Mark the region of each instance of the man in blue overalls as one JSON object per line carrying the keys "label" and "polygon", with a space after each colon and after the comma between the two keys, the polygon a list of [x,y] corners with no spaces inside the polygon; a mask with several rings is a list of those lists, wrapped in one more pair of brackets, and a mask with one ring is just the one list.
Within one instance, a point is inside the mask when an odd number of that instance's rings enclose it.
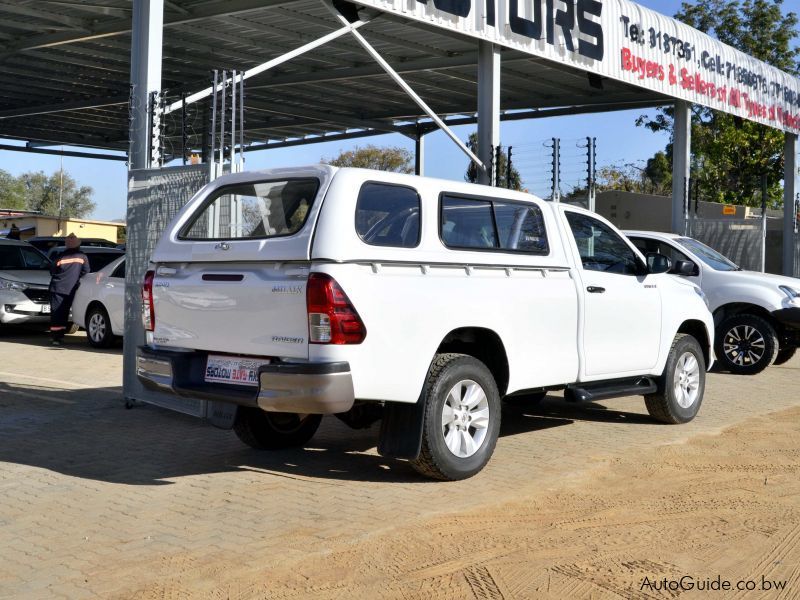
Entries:
{"label": "man in blue overalls", "polygon": [[52,346],[61,346],[63,338],[67,330],[70,311],[79,282],[81,277],[89,272],[89,261],[85,254],[80,251],[80,241],[73,233],[65,238],[66,248],[64,252],[56,256],[51,271],[50,293]]}

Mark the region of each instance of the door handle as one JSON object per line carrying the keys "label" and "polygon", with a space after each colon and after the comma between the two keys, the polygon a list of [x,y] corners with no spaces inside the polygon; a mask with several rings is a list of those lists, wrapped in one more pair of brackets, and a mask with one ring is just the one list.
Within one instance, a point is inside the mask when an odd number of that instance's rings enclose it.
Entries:
{"label": "door handle", "polygon": [[586,290],[590,293],[603,293],[606,291],[605,288],[597,286],[588,286]]}

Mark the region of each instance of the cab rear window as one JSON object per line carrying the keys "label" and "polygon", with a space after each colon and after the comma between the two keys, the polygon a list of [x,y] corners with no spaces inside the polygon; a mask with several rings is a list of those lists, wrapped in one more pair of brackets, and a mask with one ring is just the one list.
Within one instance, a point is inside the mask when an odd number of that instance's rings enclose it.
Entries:
{"label": "cab rear window", "polygon": [[360,238],[369,245],[411,248],[418,246],[420,239],[420,197],[415,189],[398,185],[369,182],[363,185],[358,196],[356,211],[356,230]]}
{"label": "cab rear window", "polygon": [[215,191],[206,201],[179,234],[179,239],[190,240],[205,240],[260,239],[289,236],[299,231],[305,223],[319,188],[319,182],[316,178],[275,180],[225,186]]}

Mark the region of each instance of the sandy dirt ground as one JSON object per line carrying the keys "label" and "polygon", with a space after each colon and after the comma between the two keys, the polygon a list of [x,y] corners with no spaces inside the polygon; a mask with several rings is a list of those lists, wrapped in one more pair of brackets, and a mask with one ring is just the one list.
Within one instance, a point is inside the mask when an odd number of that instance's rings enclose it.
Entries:
{"label": "sandy dirt ground", "polygon": [[53,349],[33,334],[0,334],[0,598],[134,599],[401,599],[761,598],[800,598],[800,358],[751,378],[709,373],[706,398],[697,420],[682,426],[660,426],[647,416],[640,397],[571,406],[555,393],[537,406],[505,405],[498,449],[488,467],[471,480],[449,483],[424,481],[404,463],[376,455],[377,427],[354,431],[330,417],[306,448],[264,453],[245,448],[232,433],[151,405],[125,410],[120,386],[121,348],[99,352],[86,346],[84,336],[70,336],[66,349]]}
{"label": "sandy dirt ground", "polygon": [[[553,487],[514,503],[485,504],[480,510],[427,519],[340,544],[266,569],[250,564],[237,564],[240,557],[232,556],[222,565],[217,555],[211,565],[192,559],[193,592],[203,594],[202,580],[207,580],[209,596],[227,588],[227,595],[272,598],[401,598],[405,599],[526,598],[670,598],[681,597],[758,598],[800,598],[800,409],[789,409],[680,445],[662,446],[628,458],[611,460],[590,472],[563,480]],[[165,588],[130,590],[133,595],[160,596]]]}

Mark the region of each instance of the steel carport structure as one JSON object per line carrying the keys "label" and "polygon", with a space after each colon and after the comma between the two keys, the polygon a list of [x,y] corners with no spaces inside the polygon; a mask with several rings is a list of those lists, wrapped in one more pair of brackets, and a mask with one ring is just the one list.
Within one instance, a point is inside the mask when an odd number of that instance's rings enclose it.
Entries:
{"label": "steel carport structure", "polygon": [[[19,0],[0,3],[0,137],[29,141],[30,145],[65,144],[129,153],[131,167],[147,167],[145,93],[165,89],[173,99],[207,87],[212,68],[247,70],[333,32],[343,24],[320,0]],[[674,168],[673,229],[681,229],[689,164],[689,105],[675,97],[498,45],[391,12],[373,11],[374,18],[359,31],[422,99],[449,124],[479,122],[479,159],[488,163],[492,146],[498,143],[498,120],[641,107],[676,103]],[[345,35],[249,80],[244,136],[248,150],[398,132],[419,140],[435,127],[409,94],[402,90],[351,35]],[[791,215],[795,196],[797,135],[786,133],[786,213]],[[188,147],[201,151],[206,144],[205,113],[187,137]],[[784,269],[790,272],[792,259],[786,252]],[[176,149],[181,142],[172,137],[168,145]]]}

